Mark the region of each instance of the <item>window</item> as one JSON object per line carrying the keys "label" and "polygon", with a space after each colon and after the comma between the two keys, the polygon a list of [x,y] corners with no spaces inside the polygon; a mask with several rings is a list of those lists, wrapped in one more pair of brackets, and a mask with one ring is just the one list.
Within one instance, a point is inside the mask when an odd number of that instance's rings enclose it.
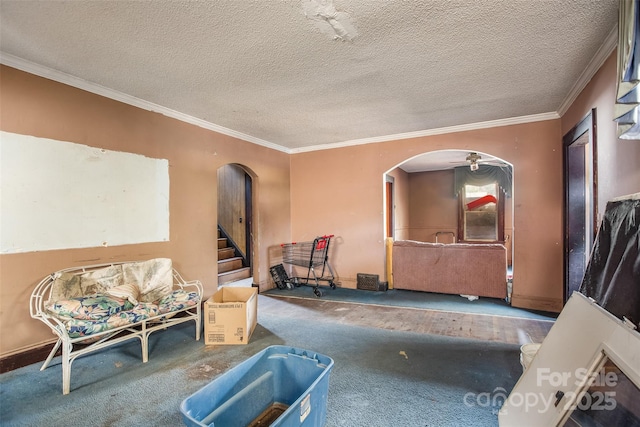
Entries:
{"label": "window", "polygon": [[497,182],[493,182],[485,185],[479,185],[465,184],[459,193],[460,207],[458,234],[463,242],[504,242],[504,195]]}
{"label": "window", "polygon": [[572,410],[571,415],[563,425],[568,427],[591,426],[640,426],[640,411],[636,405],[640,396],[640,388],[610,359],[603,353],[603,360],[599,363],[603,366],[597,371],[580,373],[585,377],[593,380],[586,390],[577,391],[577,401],[570,405],[564,404],[565,408]]}

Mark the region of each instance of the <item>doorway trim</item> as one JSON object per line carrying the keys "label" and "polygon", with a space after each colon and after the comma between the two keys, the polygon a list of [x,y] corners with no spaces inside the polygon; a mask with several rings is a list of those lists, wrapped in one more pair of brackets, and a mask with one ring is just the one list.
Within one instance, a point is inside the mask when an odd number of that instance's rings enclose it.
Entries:
{"label": "doorway trim", "polygon": [[[572,263],[576,262],[571,259],[570,255],[576,248],[585,252],[584,269],[594,240],[597,227],[597,140],[596,109],[592,109],[582,120],[563,136],[563,232],[564,236],[563,257],[564,278],[563,283],[563,302],[566,303],[575,287],[575,279],[572,275]],[[584,192],[577,202],[572,195],[571,188],[572,184],[584,187]],[[584,227],[583,242],[577,241],[572,230],[573,224],[579,227]],[[583,215],[582,219],[576,217],[569,205],[574,205],[578,203],[585,208],[579,215]],[[578,170],[579,177],[575,175],[576,170],[570,166],[579,161],[583,158],[582,170]],[[587,133],[587,140],[581,139]]]}
{"label": "doorway trim", "polygon": [[[230,162],[219,166],[218,171],[225,166],[232,166],[237,168],[244,173],[244,178],[240,184],[244,190],[244,207],[243,211],[237,213],[240,222],[244,223],[245,237],[243,243],[245,247],[244,255],[246,262],[245,266],[250,268],[249,276],[252,280],[252,286],[258,286],[259,282],[259,271],[260,259],[259,242],[256,238],[259,234],[258,226],[259,222],[259,212],[257,208],[259,196],[259,179],[256,173],[250,168],[243,164]],[[220,204],[225,202],[222,195],[218,192],[217,199],[216,225],[220,220]]]}
{"label": "doorway trim", "polygon": [[[396,182],[391,173],[406,163],[417,158],[430,156],[443,152],[453,152],[466,155],[471,151],[495,159],[510,167],[512,171],[511,194],[509,201],[504,201],[509,205],[510,235],[505,229],[505,246],[507,247],[509,260],[507,272],[507,279],[512,279],[516,268],[515,261],[516,213],[516,207],[515,198],[517,197],[515,183],[517,178],[515,165],[502,157],[478,150],[466,148],[444,148],[446,149],[428,150],[405,159],[383,172],[382,183],[380,191],[382,198],[382,220],[380,224],[380,232],[386,243],[385,248],[385,260],[387,268],[386,274],[388,278],[390,289],[392,285],[392,249],[393,241],[398,236],[395,230],[399,231],[401,237],[409,240],[410,225],[404,218],[404,214],[397,215],[398,211],[407,203],[404,187],[403,180]],[[393,178],[393,222],[400,220],[401,224],[394,224],[394,238],[387,238],[389,203],[387,195],[387,183]],[[511,289],[508,285],[509,299],[510,304]],[[409,175],[416,172],[405,172]],[[455,226],[457,231],[457,220]],[[444,170],[449,168],[437,169]],[[452,190],[454,186],[452,181]]]}
{"label": "doorway trim", "polygon": [[394,185],[395,181],[394,177],[389,175],[385,174],[385,210],[385,238],[389,238],[394,239],[395,237],[395,192]]}

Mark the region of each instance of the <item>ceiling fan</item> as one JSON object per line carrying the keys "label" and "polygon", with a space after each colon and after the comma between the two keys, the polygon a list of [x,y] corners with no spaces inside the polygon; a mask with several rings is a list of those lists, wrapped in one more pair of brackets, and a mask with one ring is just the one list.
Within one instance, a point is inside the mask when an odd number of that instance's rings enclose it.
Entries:
{"label": "ceiling fan", "polygon": [[457,153],[455,157],[453,156],[450,157],[451,161],[449,163],[461,165],[460,164],[466,163],[470,165],[473,164],[487,163],[491,163],[495,164],[500,162],[498,159],[494,157],[489,155],[484,158],[476,152],[468,152],[468,154],[464,160],[453,160],[458,157],[461,153]]}
{"label": "ceiling fan", "polygon": [[[482,159],[482,156],[475,152],[469,152],[465,160],[469,164],[471,171],[475,171],[479,169],[479,164],[483,163],[492,164],[496,164],[497,159],[491,156],[486,159]],[[460,161],[458,162],[451,162],[454,163],[461,163]]]}
{"label": "ceiling fan", "polygon": [[470,152],[468,156],[467,156],[465,160],[469,163],[471,171],[475,171],[479,169],[479,165],[478,163],[482,157],[478,154],[474,152]]}

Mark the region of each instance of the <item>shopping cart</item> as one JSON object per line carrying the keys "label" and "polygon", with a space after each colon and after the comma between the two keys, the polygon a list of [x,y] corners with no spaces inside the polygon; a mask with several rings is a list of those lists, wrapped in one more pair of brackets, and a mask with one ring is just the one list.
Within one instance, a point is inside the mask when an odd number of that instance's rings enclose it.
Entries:
{"label": "shopping cart", "polygon": [[[280,288],[305,285],[312,286],[314,294],[319,297],[323,295],[319,288],[321,280],[327,282],[332,289],[336,289],[334,273],[328,261],[328,251],[331,239],[334,235],[325,235],[308,242],[295,242],[281,245],[282,249],[283,262],[289,264],[307,268],[307,272],[306,276],[300,276],[288,277],[281,265],[272,267],[271,272],[278,287]],[[323,267],[319,275],[315,270],[321,266]]]}

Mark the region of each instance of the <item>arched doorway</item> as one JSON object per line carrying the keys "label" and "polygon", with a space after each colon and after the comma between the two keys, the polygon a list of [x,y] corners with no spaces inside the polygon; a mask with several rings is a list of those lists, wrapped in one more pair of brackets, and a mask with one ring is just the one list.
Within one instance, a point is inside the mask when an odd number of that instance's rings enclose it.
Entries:
{"label": "arched doorway", "polygon": [[251,285],[251,280],[253,273],[253,256],[254,252],[253,231],[254,220],[253,216],[254,180],[250,170],[241,165],[235,164],[225,164],[217,170],[217,192],[218,196],[217,205],[218,251],[218,285],[224,285],[242,282]]}
{"label": "arched doorway", "polygon": [[506,169],[510,177],[508,183],[502,182],[497,188],[499,201],[495,203],[496,209],[503,209],[495,214],[495,227],[497,227],[495,237],[476,239],[504,244],[507,250],[507,275],[512,276],[513,272],[514,205],[513,182],[513,164],[488,153],[454,149],[433,151],[421,154],[406,160],[386,172],[383,177],[384,216],[382,226],[384,237],[396,240],[412,240],[436,243],[449,243],[473,240],[465,231],[464,225],[465,211],[463,207],[468,200],[462,201],[460,189],[456,188],[456,167],[473,172],[479,164],[481,172],[487,166]]}

